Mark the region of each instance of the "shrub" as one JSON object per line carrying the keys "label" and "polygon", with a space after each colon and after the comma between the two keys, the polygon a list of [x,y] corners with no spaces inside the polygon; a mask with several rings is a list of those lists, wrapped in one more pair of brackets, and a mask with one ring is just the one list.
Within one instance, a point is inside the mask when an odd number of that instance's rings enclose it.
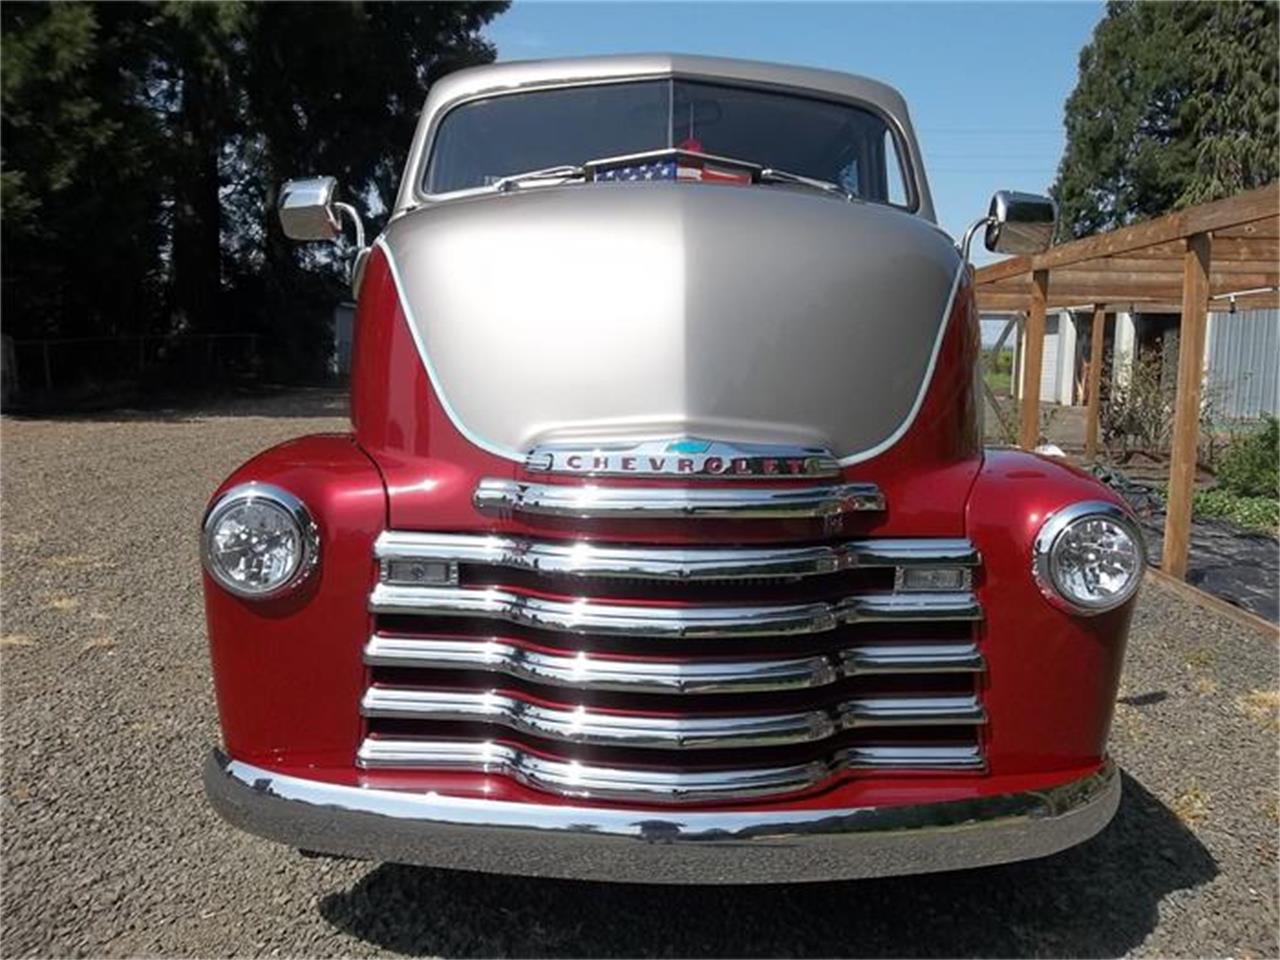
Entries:
{"label": "shrub", "polygon": [[[1164,357],[1159,349],[1150,348],[1141,352],[1120,384],[1110,385],[1112,374],[1111,358],[1106,358],[1102,372],[1103,384],[1100,411],[1101,438],[1109,453],[1123,455],[1134,449],[1153,454],[1166,453],[1170,448],[1176,415],[1175,378],[1167,374]],[[1205,383],[1200,397],[1198,461],[1211,466],[1216,462],[1221,444],[1221,430],[1217,423],[1224,388]]]}
{"label": "shrub", "polygon": [[1219,488],[1242,497],[1280,497],[1280,420],[1267,416],[1262,429],[1233,439],[1224,450],[1217,473]]}
{"label": "shrub", "polygon": [[[1102,440],[1110,451],[1126,452],[1133,448],[1154,452],[1166,449],[1172,426],[1174,413],[1172,388],[1163,382],[1163,358],[1157,350],[1146,350],[1137,358],[1125,379],[1104,394],[1100,408]],[[1103,369],[1104,378],[1110,379],[1109,362]]]}

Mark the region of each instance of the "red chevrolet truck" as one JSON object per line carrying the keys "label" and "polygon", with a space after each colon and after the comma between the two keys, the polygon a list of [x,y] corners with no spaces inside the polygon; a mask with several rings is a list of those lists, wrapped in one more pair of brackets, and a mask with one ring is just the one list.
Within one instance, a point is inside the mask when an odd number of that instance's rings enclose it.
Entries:
{"label": "red chevrolet truck", "polygon": [[946,870],[1048,855],[1094,835],[1115,813],[1121,787],[1105,747],[1144,550],[1135,522],[1112,491],[1060,460],[982,446],[978,327],[966,251],[976,232],[996,252],[1030,252],[1048,245],[1055,210],[1048,199],[1003,191],[959,242],[939,229],[906,104],[889,86],[842,73],[713,58],[651,55],[493,65],[456,73],[432,85],[386,229],[366,248],[358,216],[327,177],[289,182],[278,210],[287,235],[332,242],[354,227],[357,305],[349,433],[300,437],[242,464],[213,495],[201,531],[208,635],[222,736],[203,772],[209,801],[234,826],[309,852],[472,870],[624,881],[741,883],[836,879]]}

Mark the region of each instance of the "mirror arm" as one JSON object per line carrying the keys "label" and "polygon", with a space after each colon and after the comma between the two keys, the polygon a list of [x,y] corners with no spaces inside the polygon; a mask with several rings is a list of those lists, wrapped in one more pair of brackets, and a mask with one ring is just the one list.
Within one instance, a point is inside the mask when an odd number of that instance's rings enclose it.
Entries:
{"label": "mirror arm", "polygon": [[967,264],[970,259],[970,249],[972,240],[979,229],[982,229],[990,225],[995,221],[994,217],[988,215],[982,217],[975,221],[967,228],[959,245],[959,249],[963,262]]}
{"label": "mirror arm", "polygon": [[355,207],[347,203],[334,201],[332,207],[349,218],[354,226],[355,230],[357,251],[365,249],[365,233],[362,221]]}
{"label": "mirror arm", "polygon": [[354,227],[356,248],[350,264],[350,285],[353,296],[358,297],[363,278],[364,270],[370,250],[366,245],[365,231],[360,215],[354,206],[345,202],[333,201],[332,208],[349,219]]}

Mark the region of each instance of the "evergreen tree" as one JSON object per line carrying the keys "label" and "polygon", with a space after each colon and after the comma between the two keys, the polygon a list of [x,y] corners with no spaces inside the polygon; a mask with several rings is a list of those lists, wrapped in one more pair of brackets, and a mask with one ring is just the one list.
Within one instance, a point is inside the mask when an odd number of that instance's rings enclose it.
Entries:
{"label": "evergreen tree", "polygon": [[98,8],[74,4],[43,5],[16,3],[0,6],[0,234],[3,238],[2,286],[4,330],[15,337],[131,334],[149,332],[158,320],[162,295],[162,129],[157,117],[145,106],[144,74],[133,67],[147,59],[144,8],[123,4]]}
{"label": "evergreen tree", "polygon": [[6,334],[21,337],[191,332],[258,332],[274,338],[268,355],[277,365],[267,372],[283,376],[317,372],[328,342],[322,330],[344,285],[342,263],[327,249],[285,243],[274,214],[279,182],[291,176],[335,174],[375,229],[388,210],[426,91],[433,81],[454,68],[491,61],[496,53],[479,32],[507,3],[186,3],[10,3],[1,7],[0,220],[5,252],[0,274]]}
{"label": "evergreen tree", "polygon": [[1279,7],[1274,2],[1163,3],[1112,0],[1091,41],[1080,53],[1078,84],[1065,106],[1066,147],[1052,192],[1059,203],[1063,235],[1084,236],[1265,184],[1280,173],[1280,136],[1277,125],[1280,54],[1277,32]]}

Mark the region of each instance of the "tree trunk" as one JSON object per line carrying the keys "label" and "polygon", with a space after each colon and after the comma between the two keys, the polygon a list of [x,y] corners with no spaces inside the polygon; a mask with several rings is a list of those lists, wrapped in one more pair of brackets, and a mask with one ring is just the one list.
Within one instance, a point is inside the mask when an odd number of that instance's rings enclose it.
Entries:
{"label": "tree trunk", "polygon": [[218,332],[224,324],[221,309],[221,258],[219,172],[220,131],[217,121],[217,82],[198,64],[194,64],[183,74],[182,111],[177,130],[181,146],[181,157],[174,186],[173,283],[175,320],[179,328],[204,333]]}

